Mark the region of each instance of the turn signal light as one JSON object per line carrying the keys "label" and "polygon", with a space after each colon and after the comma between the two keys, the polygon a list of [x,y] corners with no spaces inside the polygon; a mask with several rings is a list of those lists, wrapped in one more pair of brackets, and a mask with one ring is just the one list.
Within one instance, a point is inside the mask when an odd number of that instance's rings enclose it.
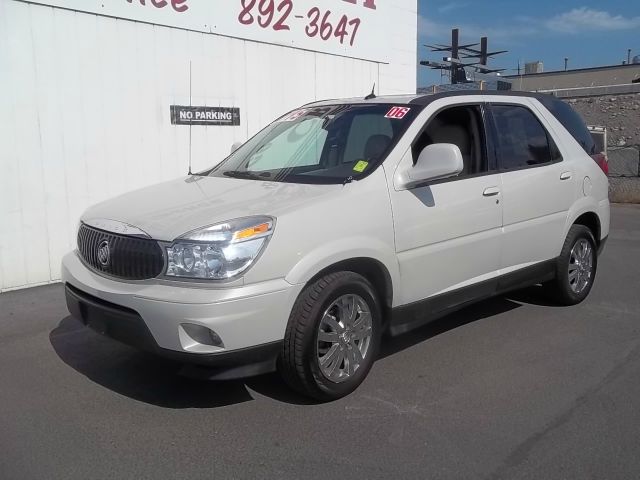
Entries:
{"label": "turn signal light", "polygon": [[270,230],[270,223],[264,223],[259,225],[248,228],[234,233],[233,240],[239,240],[248,239],[254,236],[266,233]]}

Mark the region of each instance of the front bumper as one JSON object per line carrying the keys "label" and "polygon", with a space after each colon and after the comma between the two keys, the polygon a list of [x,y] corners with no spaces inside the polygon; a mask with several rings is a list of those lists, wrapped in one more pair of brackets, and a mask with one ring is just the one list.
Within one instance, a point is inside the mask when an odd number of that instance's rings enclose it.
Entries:
{"label": "front bumper", "polygon": [[142,318],[138,313],[130,309],[109,303],[87,294],[68,284],[65,288],[67,306],[71,314],[85,325],[99,333],[136,348],[184,363],[206,366],[207,370],[189,369],[187,375],[219,379],[229,379],[267,373],[275,370],[277,358],[282,348],[282,341],[277,341],[253,347],[235,350],[230,352],[224,351],[216,353],[202,354],[165,349],[158,346]]}
{"label": "front bumper", "polygon": [[[247,374],[262,373],[266,368],[262,363],[273,366],[283,338],[290,312],[303,285],[291,285],[283,279],[249,285],[224,288],[207,288],[187,283],[152,281],[128,282],[107,278],[92,271],[83,264],[74,252],[63,257],[62,278],[66,286],[67,304],[72,315],[99,332],[135,347],[182,361],[232,370],[237,367],[246,367]],[[186,334],[182,324],[201,325],[214,331],[224,342],[224,348],[198,343]],[[259,366],[255,372],[250,369]]]}

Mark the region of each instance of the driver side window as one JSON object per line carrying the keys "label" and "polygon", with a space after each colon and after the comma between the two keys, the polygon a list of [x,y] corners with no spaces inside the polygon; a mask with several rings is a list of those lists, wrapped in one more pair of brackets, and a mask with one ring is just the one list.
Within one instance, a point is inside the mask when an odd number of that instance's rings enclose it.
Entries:
{"label": "driver side window", "polygon": [[414,143],[412,148],[413,160],[415,165],[422,150],[428,145],[442,143],[449,143],[458,146],[462,154],[464,167],[458,178],[483,173],[489,171],[487,156],[485,134],[482,117],[482,113],[479,105],[461,105],[442,110],[429,120],[427,126]]}

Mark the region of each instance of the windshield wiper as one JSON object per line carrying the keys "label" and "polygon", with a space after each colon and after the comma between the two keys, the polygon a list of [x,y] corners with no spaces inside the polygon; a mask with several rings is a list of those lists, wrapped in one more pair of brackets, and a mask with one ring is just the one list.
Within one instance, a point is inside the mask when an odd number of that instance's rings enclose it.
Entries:
{"label": "windshield wiper", "polygon": [[266,180],[270,179],[271,175],[269,172],[263,172],[258,174],[256,173],[245,171],[227,171],[222,174],[232,178],[249,179],[258,180]]}
{"label": "windshield wiper", "polygon": [[345,178],[343,182],[343,186],[347,184],[352,183],[354,181],[354,177],[353,176],[349,176]]}

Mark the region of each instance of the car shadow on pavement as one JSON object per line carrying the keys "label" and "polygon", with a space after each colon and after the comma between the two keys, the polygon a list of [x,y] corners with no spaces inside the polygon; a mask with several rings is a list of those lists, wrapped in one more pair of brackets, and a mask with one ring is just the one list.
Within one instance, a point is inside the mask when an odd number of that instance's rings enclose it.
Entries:
{"label": "car shadow on pavement", "polygon": [[387,338],[383,343],[379,357],[384,358],[417,344],[444,333],[474,322],[519,308],[524,304],[551,307],[557,307],[557,304],[548,298],[542,286],[536,285],[512,292],[505,295],[495,297],[473,304],[453,313],[432,321],[419,328],[393,338]]}
{"label": "car shadow on pavement", "polygon": [[432,321],[419,328],[395,337],[386,338],[383,342],[379,358],[385,358],[429,339],[471,323],[519,308],[521,304],[503,297],[495,297],[477,303],[445,316]]}
{"label": "car shadow on pavement", "polygon": [[243,380],[215,381],[207,381],[191,379],[179,374],[184,365],[154,355],[139,351],[97,334],[69,315],[64,318],[48,337],[54,350],[63,362],[92,381],[112,391],[136,400],[166,408],[214,408],[236,404],[254,400],[254,395],[250,390],[286,403],[301,404],[308,404],[312,402],[290,390],[276,373]]}
{"label": "car shadow on pavement", "polygon": [[[213,408],[232,405],[254,400],[256,393],[285,403],[301,405],[317,403],[292,391],[276,373],[242,380],[218,381],[197,380],[180,375],[183,365],[157,356],[139,351],[102,336],[87,328],[71,316],[66,316],[49,335],[51,345],[63,362],[92,381],[116,393],[146,403],[166,408]],[[483,301],[430,323],[418,329],[393,338],[385,338],[380,355],[381,359],[453,329],[518,308],[524,303],[529,304],[551,306],[544,298],[537,286],[503,297],[497,297]]]}
{"label": "car shadow on pavement", "polygon": [[551,299],[545,291],[544,287],[540,285],[536,285],[509,293],[506,297],[512,300],[524,304],[534,305],[548,307],[554,307],[559,308],[558,303]]}

